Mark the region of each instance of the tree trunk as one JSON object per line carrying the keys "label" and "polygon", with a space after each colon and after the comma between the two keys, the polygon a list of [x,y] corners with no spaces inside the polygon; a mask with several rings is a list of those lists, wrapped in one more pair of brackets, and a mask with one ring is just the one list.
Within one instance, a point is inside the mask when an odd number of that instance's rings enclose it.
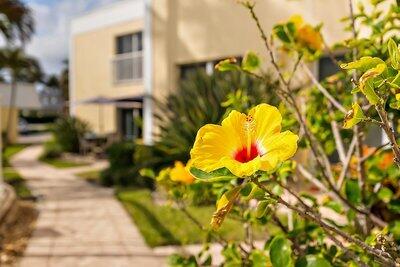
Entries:
{"label": "tree trunk", "polygon": [[12,77],[11,85],[11,89],[9,106],[7,124],[7,130],[6,141],[6,145],[10,144],[12,132],[13,131],[12,126],[13,113],[15,105],[16,100],[17,88],[17,83],[15,77]]}

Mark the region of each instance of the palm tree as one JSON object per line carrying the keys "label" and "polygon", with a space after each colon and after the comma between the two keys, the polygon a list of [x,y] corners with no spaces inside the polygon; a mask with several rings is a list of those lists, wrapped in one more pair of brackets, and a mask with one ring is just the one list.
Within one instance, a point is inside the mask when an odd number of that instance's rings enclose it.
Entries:
{"label": "palm tree", "polygon": [[31,10],[27,5],[20,0],[0,0],[0,31],[3,35],[8,41],[13,41],[17,39],[23,44],[28,41],[34,32],[34,21]]}
{"label": "palm tree", "polygon": [[40,65],[37,60],[33,58],[28,56],[24,53],[22,49],[16,48],[8,48],[0,51],[0,69],[6,70],[9,75],[11,83],[11,93],[9,105],[7,124],[7,129],[8,133],[6,139],[6,143],[8,143],[10,139],[10,133],[12,117],[12,110],[15,106],[17,91],[17,82],[34,82],[41,81],[43,76]]}
{"label": "palm tree", "polygon": [[49,78],[48,76],[44,82],[44,85],[48,88],[56,90],[59,90],[60,84],[60,83],[59,79],[57,75],[50,75]]}
{"label": "palm tree", "polygon": [[69,99],[69,64],[68,60],[64,60],[63,63],[64,63],[64,67],[60,75],[59,81],[60,83],[60,88],[62,91],[64,101],[68,101]]}
{"label": "palm tree", "polygon": [[59,87],[62,93],[64,104],[64,114],[67,115],[69,114],[69,105],[67,104],[69,100],[69,64],[68,60],[64,60],[64,67],[60,75],[59,80]]}

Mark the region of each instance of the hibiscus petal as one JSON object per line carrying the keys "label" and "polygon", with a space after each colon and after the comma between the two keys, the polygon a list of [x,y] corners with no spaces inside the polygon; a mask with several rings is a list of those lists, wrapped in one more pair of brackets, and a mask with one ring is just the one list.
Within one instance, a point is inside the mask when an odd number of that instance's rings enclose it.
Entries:
{"label": "hibiscus petal", "polygon": [[245,128],[246,119],[247,115],[239,112],[237,111],[232,111],[222,122],[222,127],[225,131],[232,139],[234,143],[234,149],[233,154],[236,149],[237,150],[247,145],[247,136]]}
{"label": "hibiscus petal", "polygon": [[221,126],[209,124],[204,126],[199,130],[193,147],[190,153],[191,155],[191,165],[203,171],[210,172],[224,167],[222,163],[221,164],[221,159],[228,156],[232,156],[235,147],[234,140],[226,132]]}
{"label": "hibiscus petal", "polygon": [[257,106],[250,110],[249,115],[253,117],[256,123],[253,135],[254,135],[253,140],[257,142],[258,144],[262,144],[264,140],[268,139],[271,136],[275,134],[280,132],[281,128],[281,123],[282,119],[281,115],[279,111],[276,107],[266,104],[261,104]]}
{"label": "hibiscus petal", "polygon": [[261,158],[258,156],[252,160],[248,162],[244,163],[239,162],[229,157],[227,157],[223,159],[222,160],[223,165],[233,174],[238,177],[242,177],[242,178],[253,175],[256,172],[261,168]]}
{"label": "hibiscus petal", "polygon": [[262,145],[266,149],[266,153],[261,157],[261,170],[268,171],[276,167],[279,162],[282,162],[292,157],[296,153],[297,147],[298,136],[293,133],[289,131],[284,132],[273,135],[263,141]]}

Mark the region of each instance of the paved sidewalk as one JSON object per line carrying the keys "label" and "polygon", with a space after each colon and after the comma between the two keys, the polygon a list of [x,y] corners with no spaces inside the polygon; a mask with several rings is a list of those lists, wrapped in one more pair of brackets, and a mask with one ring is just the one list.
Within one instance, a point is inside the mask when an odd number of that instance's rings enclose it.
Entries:
{"label": "paved sidewalk", "polygon": [[38,206],[40,213],[35,232],[29,242],[27,250],[19,265],[23,267],[67,267],[90,266],[102,267],[165,266],[165,254],[153,251],[146,246],[140,234],[118,201],[114,198],[112,190],[97,187],[79,179],[70,171],[52,167],[37,160],[42,150],[42,146],[31,146],[18,153],[10,162],[15,168],[27,181],[34,194],[39,197]]}

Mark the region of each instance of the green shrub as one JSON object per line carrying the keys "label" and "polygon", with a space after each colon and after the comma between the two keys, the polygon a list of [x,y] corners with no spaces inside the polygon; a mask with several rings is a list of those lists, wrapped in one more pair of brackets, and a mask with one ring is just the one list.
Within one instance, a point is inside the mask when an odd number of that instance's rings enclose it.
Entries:
{"label": "green shrub", "polygon": [[278,85],[273,79],[266,75],[268,82],[261,82],[248,75],[241,73],[226,73],[216,72],[210,76],[203,71],[194,72],[194,73],[179,83],[177,89],[171,93],[162,101],[157,102],[157,107],[156,120],[160,130],[156,138],[158,140],[153,147],[145,147],[138,151],[137,162],[147,167],[157,170],[170,165],[177,160],[184,162],[188,160],[189,152],[194,142],[198,129],[204,125],[210,123],[219,123],[232,106],[238,110],[245,111],[250,107],[261,102],[278,103],[276,98],[272,93]]}
{"label": "green shrub", "polygon": [[133,157],[135,149],[135,146],[133,142],[125,141],[121,141],[123,142],[118,142],[111,145],[111,146],[106,149],[106,152],[110,165],[111,168],[117,168],[115,169],[121,168],[128,167],[132,166],[133,161]]}
{"label": "green shrub", "polygon": [[44,150],[43,153],[40,158],[43,159],[52,159],[59,158],[63,152],[63,150],[59,143],[57,143],[54,141],[48,141],[50,142],[46,142],[44,146]]}
{"label": "green shrub", "polygon": [[75,117],[64,117],[57,120],[53,128],[53,132],[55,141],[61,148],[64,152],[79,153],[80,151],[80,141],[84,136],[90,129],[88,124]]}
{"label": "green shrub", "polygon": [[153,181],[149,179],[140,176],[139,171],[141,168],[140,166],[135,164],[134,155],[136,148],[134,142],[124,141],[112,144],[106,151],[107,156],[110,164],[109,168],[103,171],[100,175],[100,183],[105,186],[112,186],[114,185],[126,187],[127,186],[131,186],[151,188],[153,187]]}
{"label": "green shrub", "polygon": [[109,168],[103,171],[100,175],[100,183],[105,186],[137,187],[140,188],[153,188],[153,184],[152,180],[145,178],[140,176],[137,168],[133,167],[126,167],[128,168],[114,169]]}

